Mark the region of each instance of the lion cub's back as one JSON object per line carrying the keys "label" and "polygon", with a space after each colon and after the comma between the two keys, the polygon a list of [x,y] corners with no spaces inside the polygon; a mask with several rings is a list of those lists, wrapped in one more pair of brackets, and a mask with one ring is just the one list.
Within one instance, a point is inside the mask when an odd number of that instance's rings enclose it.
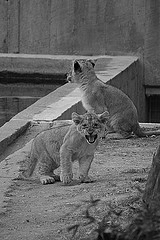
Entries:
{"label": "lion cub's back", "polygon": [[31,157],[33,157],[38,158],[44,150],[45,151],[51,156],[54,154],[59,153],[60,148],[63,142],[64,137],[68,131],[71,125],[72,124],[68,124],[68,125],[56,127],[43,131],[36,136],[32,144],[31,153]]}

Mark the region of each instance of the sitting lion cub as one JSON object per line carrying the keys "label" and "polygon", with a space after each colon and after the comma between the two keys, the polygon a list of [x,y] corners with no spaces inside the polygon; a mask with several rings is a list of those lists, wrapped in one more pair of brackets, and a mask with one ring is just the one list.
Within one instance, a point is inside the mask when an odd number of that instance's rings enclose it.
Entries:
{"label": "sitting lion cub", "polygon": [[[75,111],[72,115],[73,125],[61,126],[46,130],[37,135],[33,141],[31,149],[30,161],[28,169],[22,174],[26,177],[31,176],[36,167],[42,184],[52,183],[59,180],[66,184],[71,182],[73,177],[72,170],[72,162],[78,159],[79,165],[79,178],[81,182],[92,182],[88,176],[88,172],[90,168],[94,155],[95,150],[98,143],[98,140],[103,134],[105,127],[105,123],[108,119],[108,112],[105,112],[99,116],[93,113],[86,113],[83,115],[78,115]],[[54,174],[54,170],[61,166],[61,172],[60,177]]]}
{"label": "sitting lion cub", "polygon": [[97,77],[94,70],[95,62],[96,61],[90,60],[79,59],[81,60],[74,60],[72,68],[67,77],[68,81],[77,83],[82,93],[82,102],[85,109],[90,112],[101,113],[105,111],[109,112],[110,117],[107,128],[111,131],[121,134],[123,138],[129,138],[133,132],[135,134],[139,137],[149,136],[154,134],[156,135],[160,135],[160,131],[152,131],[144,132],[141,128],[138,121],[137,109],[129,97],[119,89],[112,86],[104,83],[99,79]]}

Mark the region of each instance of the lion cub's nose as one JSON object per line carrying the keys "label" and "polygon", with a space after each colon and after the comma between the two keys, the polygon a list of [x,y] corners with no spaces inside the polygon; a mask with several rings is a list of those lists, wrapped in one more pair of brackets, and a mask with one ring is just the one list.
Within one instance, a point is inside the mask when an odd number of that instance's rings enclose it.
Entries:
{"label": "lion cub's nose", "polygon": [[93,134],[93,129],[88,129],[88,132],[90,135]]}

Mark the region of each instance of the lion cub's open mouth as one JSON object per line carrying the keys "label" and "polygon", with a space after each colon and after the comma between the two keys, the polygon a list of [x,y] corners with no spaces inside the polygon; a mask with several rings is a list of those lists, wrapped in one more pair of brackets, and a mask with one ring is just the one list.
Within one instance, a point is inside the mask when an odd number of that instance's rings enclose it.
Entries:
{"label": "lion cub's open mouth", "polygon": [[87,142],[91,144],[95,142],[98,136],[97,137],[97,133],[96,135],[88,134],[90,135],[85,135],[85,137],[87,141]]}

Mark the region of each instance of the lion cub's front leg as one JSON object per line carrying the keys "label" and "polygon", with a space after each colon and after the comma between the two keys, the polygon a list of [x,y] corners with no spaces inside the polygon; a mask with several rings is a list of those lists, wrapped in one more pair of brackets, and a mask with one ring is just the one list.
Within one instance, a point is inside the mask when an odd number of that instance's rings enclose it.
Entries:
{"label": "lion cub's front leg", "polygon": [[63,183],[67,184],[71,182],[73,178],[72,167],[72,152],[73,151],[69,150],[62,145],[61,149],[60,150],[60,164],[61,168],[60,179]]}
{"label": "lion cub's front leg", "polygon": [[90,155],[87,155],[82,158],[79,159],[79,177],[80,181],[84,183],[88,183],[93,182],[93,180],[89,178],[88,173],[92,162],[94,157],[94,154]]}

